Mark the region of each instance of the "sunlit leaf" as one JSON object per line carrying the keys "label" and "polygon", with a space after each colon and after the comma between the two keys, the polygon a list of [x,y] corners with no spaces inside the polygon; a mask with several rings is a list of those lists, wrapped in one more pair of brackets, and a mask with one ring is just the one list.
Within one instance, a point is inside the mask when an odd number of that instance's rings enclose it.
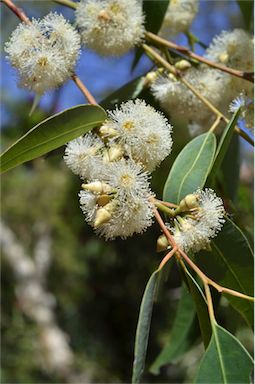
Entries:
{"label": "sunlit leaf", "polygon": [[102,124],[106,117],[106,113],[101,107],[93,105],[79,105],[54,115],[41,122],[30,130],[10,147],[1,155],[1,160],[0,171],[4,172],[30,160],[34,159],[55,149],[63,145],[69,141],[85,133]]}
{"label": "sunlit leaf", "polygon": [[216,146],[216,139],[214,133],[205,133],[195,138],[185,146],[176,159],[171,169],[164,187],[163,197],[165,201],[168,201],[174,203],[179,203],[186,195],[195,191],[198,187],[202,188],[204,185],[211,168],[215,154]]}

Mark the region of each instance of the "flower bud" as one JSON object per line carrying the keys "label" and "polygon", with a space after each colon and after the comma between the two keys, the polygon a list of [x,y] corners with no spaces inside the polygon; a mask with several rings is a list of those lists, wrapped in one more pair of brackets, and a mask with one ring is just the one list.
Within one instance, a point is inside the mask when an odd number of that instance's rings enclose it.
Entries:
{"label": "flower bud", "polygon": [[96,213],[94,224],[94,228],[98,228],[98,227],[107,222],[111,219],[113,211],[114,211],[115,205],[113,202],[110,202],[103,207],[99,208]]}
{"label": "flower bud", "polygon": [[161,252],[167,250],[169,247],[169,243],[167,237],[163,234],[159,236],[157,240],[157,244],[156,249],[157,252]]}
{"label": "flower bud", "polygon": [[112,128],[106,124],[104,125],[102,125],[99,129],[99,135],[104,138],[112,138],[118,136],[118,131],[113,128]]}
{"label": "flower bud", "polygon": [[82,184],[82,188],[85,190],[90,191],[88,192],[103,194],[111,193],[113,192],[113,188],[107,184],[103,182],[97,181],[86,184]]}
{"label": "flower bud", "polygon": [[124,152],[124,151],[121,145],[114,145],[110,147],[108,153],[110,162],[118,160],[123,156]]}
{"label": "flower bud", "polygon": [[112,197],[111,195],[105,194],[101,194],[103,195],[99,195],[96,201],[97,204],[102,207],[109,203],[111,201]]}
{"label": "flower bud", "polygon": [[94,228],[97,228],[103,224],[109,221],[110,220],[112,215],[111,214],[108,210],[103,207],[101,208],[99,208],[96,214],[96,215],[94,223]]}
{"label": "flower bud", "polygon": [[101,10],[98,15],[98,20],[106,21],[107,22],[111,20],[111,18],[109,14],[104,10]]}
{"label": "flower bud", "polygon": [[191,67],[191,65],[189,61],[185,60],[182,60],[178,61],[176,64],[175,62],[175,67],[179,70],[183,71],[186,70]]}
{"label": "flower bud", "polygon": [[181,201],[178,208],[177,208],[176,212],[183,212],[188,211],[199,206],[199,203],[198,198],[196,194],[189,194],[183,199]]}
{"label": "flower bud", "polygon": [[157,79],[158,75],[157,72],[153,71],[149,72],[148,72],[145,77],[146,86],[147,85],[152,83]]}
{"label": "flower bud", "polygon": [[219,55],[219,59],[221,63],[227,63],[229,59],[229,56],[227,52],[225,52]]}

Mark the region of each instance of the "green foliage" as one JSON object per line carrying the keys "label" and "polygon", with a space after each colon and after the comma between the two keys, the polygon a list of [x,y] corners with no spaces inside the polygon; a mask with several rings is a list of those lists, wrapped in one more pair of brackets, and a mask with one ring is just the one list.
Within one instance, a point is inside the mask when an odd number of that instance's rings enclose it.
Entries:
{"label": "green foliage", "polygon": [[229,147],[234,131],[234,129],[240,114],[240,108],[233,114],[232,118],[227,125],[222,134],[220,140],[219,144],[218,144],[213,165],[210,174],[210,178],[214,178],[221,165],[224,158]]}
{"label": "green foliage", "polygon": [[4,172],[32,159],[36,158],[61,146],[73,139],[85,133],[101,124],[105,120],[106,115],[103,109],[99,106],[85,105],[81,105],[69,109],[52,116],[43,121],[30,130],[3,153],[1,157],[1,162],[0,171]]}
{"label": "green foliage", "polygon": [[[166,12],[169,5],[169,0],[154,0],[146,1],[148,0],[143,0],[143,9],[145,16],[145,27],[147,31],[157,34],[160,29]],[[138,63],[143,53],[143,52],[142,48],[138,47],[135,52],[135,57],[133,63],[132,68],[133,70]]]}
{"label": "green foliage", "polygon": [[251,373],[253,366],[253,362],[251,357],[238,340],[226,330],[217,324],[214,324],[213,329],[213,336],[199,368],[195,383],[211,384],[216,383],[228,384],[236,383],[243,384],[250,383]]}
{"label": "green foliage", "polygon": [[187,290],[186,286],[183,283],[181,297],[179,301],[175,318],[174,322],[171,329],[168,342],[157,357],[151,366],[150,371],[154,374],[159,374],[161,367],[174,361],[181,357],[191,346],[194,342],[196,338],[196,333],[194,332],[195,316],[196,312],[194,303],[190,294]]}
{"label": "green foliage", "polygon": [[250,31],[252,28],[253,18],[253,14],[254,2],[251,0],[238,0],[237,2],[239,6],[244,20],[245,28]]}
{"label": "green foliage", "polygon": [[140,309],[137,327],[135,343],[134,360],[133,366],[132,383],[139,383],[144,369],[147,347],[149,335],[153,304],[156,287],[157,280],[159,272],[157,269],[151,276],[146,286],[143,297]]}
{"label": "green foliage", "polygon": [[[250,296],[253,296],[253,270],[254,260],[251,248],[246,238],[240,229],[230,220],[226,219],[224,226],[221,231],[211,243],[212,248],[212,252],[202,251],[195,255],[195,261],[207,275],[220,284],[226,287],[243,293]],[[242,314],[248,324],[252,327],[253,323],[253,305],[250,301],[226,294],[226,296],[232,306]]]}
{"label": "green foliage", "polygon": [[165,184],[163,196],[164,200],[173,203],[177,203],[188,194],[194,192],[198,187],[202,188],[205,183],[213,162],[216,148],[216,139],[213,133],[208,132],[193,139],[185,146],[176,159],[170,171],[169,175]]}

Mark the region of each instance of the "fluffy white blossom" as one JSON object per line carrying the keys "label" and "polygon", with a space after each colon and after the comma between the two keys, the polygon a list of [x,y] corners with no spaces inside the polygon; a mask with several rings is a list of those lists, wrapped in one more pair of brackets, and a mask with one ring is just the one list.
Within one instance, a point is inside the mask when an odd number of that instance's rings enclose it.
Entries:
{"label": "fluffy white blossom", "polygon": [[80,39],[79,35],[71,25],[67,22],[63,16],[55,13],[51,13],[41,20],[32,20],[31,24],[21,23],[18,26],[13,32],[9,40],[5,46],[5,50],[11,63],[18,71],[20,79],[20,86],[33,91],[40,95],[46,91],[59,86],[69,79],[73,73],[75,64],[79,56],[80,50]]}
{"label": "fluffy white blossom", "polygon": [[[210,126],[211,121],[214,117],[212,113],[196,95],[191,91],[180,81],[170,74],[169,76],[161,76],[152,84],[151,89],[152,93],[159,102],[162,108],[174,121],[183,118],[187,124],[192,123],[198,124],[206,129]],[[229,103],[231,99],[230,86],[231,79],[229,75],[214,69],[203,66],[198,69],[193,67],[187,70],[183,75],[184,79],[188,82],[203,96],[215,106],[220,108],[223,111],[228,108]]]}
{"label": "fluffy white blossom", "polygon": [[170,0],[168,8],[164,18],[162,27],[160,31],[160,35],[168,37],[172,35],[175,35],[181,32],[187,32],[189,29],[198,11],[199,5],[199,0]]}
{"label": "fluffy white blossom", "polygon": [[152,107],[148,105],[142,100],[136,99],[135,101],[131,101],[121,104],[120,108],[113,111],[108,112],[109,119],[105,122],[105,128],[112,129],[116,132],[116,136],[114,140],[122,145],[127,155],[136,161],[142,163],[147,170],[152,171],[171,152],[172,144],[171,132],[172,128],[165,117],[159,112]]}
{"label": "fluffy white blossom", "polygon": [[175,226],[170,229],[178,246],[179,246],[186,252],[190,251],[197,252],[202,249],[205,249],[210,243],[210,239],[216,236],[222,227],[224,221],[224,212],[225,212],[222,199],[218,197],[212,189],[208,189],[202,190],[198,189],[192,196],[196,198],[196,203],[191,209],[187,211],[188,215],[183,217],[177,216],[175,222]]}
{"label": "fluffy white blossom", "polygon": [[82,0],[77,4],[76,17],[76,22],[81,34],[84,45],[100,54],[104,56],[118,56],[123,54],[140,42],[144,34],[144,18],[142,10],[142,6],[140,2],[136,0]]}
{"label": "fluffy white blossom", "polygon": [[206,51],[205,57],[209,59],[218,63],[224,64],[233,68],[245,71],[253,71],[254,61],[254,43],[252,38],[248,33],[241,29],[235,29],[232,31],[222,31],[220,35],[216,36]]}
{"label": "fluffy white blossom", "polygon": [[104,146],[102,141],[94,134],[89,133],[84,136],[73,140],[68,143],[65,150],[64,160],[69,168],[76,174],[83,178],[89,179],[98,178],[101,172],[101,168],[103,167],[102,160],[101,152]]}
{"label": "fluffy white blossom", "polygon": [[[110,200],[106,205],[100,206],[99,203],[100,193],[83,191],[80,192],[80,203],[86,219],[93,227],[96,227],[98,233],[108,239],[113,239],[119,236],[123,239],[136,233],[142,233],[152,224],[153,210],[148,198],[153,195],[150,189],[148,179],[148,173],[144,171],[140,165],[130,160],[123,159],[109,164],[105,170],[103,182],[111,188],[113,192],[109,194]],[[101,220],[99,225],[95,224],[97,219]]]}

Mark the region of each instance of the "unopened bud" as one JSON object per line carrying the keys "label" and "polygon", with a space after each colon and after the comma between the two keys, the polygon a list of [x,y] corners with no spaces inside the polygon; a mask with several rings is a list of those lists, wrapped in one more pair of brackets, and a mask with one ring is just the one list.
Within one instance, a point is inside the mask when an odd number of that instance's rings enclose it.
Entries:
{"label": "unopened bud", "polygon": [[106,21],[110,21],[111,19],[110,15],[104,10],[101,10],[98,15],[98,20]]}
{"label": "unopened bud", "polygon": [[110,202],[103,207],[99,208],[96,213],[94,224],[94,228],[98,228],[98,227],[107,222],[111,219],[113,211],[114,211],[115,205],[113,202]]}
{"label": "unopened bud", "polygon": [[173,81],[177,81],[176,75],[175,77],[172,73],[169,73],[168,76],[169,79]]}
{"label": "unopened bud", "polygon": [[110,162],[118,160],[123,156],[124,152],[124,151],[121,145],[114,145],[110,147],[108,151],[109,159]]}
{"label": "unopened bud", "polygon": [[183,212],[188,211],[192,209],[196,208],[200,205],[199,204],[198,198],[196,194],[189,194],[183,199],[181,201],[178,208],[177,208],[176,212]]}
{"label": "unopened bud", "polygon": [[157,240],[157,244],[156,249],[157,252],[161,252],[167,250],[169,246],[169,243],[167,238],[163,233],[162,236],[161,234]]}
{"label": "unopened bud", "polygon": [[152,83],[157,79],[158,75],[157,72],[153,71],[149,72],[148,72],[145,77],[146,86],[147,85]]}
{"label": "unopened bud", "polygon": [[103,182],[97,181],[86,184],[82,184],[82,188],[87,191],[100,194],[104,194],[111,193],[113,192],[113,188],[107,184]]}
{"label": "unopened bud", "polygon": [[110,202],[112,198],[112,196],[107,194],[101,194],[103,195],[99,195],[96,201],[96,202],[98,205],[103,207],[104,206]]}
{"label": "unopened bud", "polygon": [[229,56],[227,52],[225,52],[223,53],[218,56],[221,63],[227,63],[229,59]]}
{"label": "unopened bud", "polygon": [[115,129],[111,127],[106,124],[102,126],[99,129],[99,135],[104,138],[112,138],[118,136],[118,133],[116,129],[115,131]]}
{"label": "unopened bud", "polygon": [[189,61],[185,60],[182,60],[178,61],[175,65],[175,67],[179,70],[184,71],[182,70],[186,70],[191,67],[191,65]]}

